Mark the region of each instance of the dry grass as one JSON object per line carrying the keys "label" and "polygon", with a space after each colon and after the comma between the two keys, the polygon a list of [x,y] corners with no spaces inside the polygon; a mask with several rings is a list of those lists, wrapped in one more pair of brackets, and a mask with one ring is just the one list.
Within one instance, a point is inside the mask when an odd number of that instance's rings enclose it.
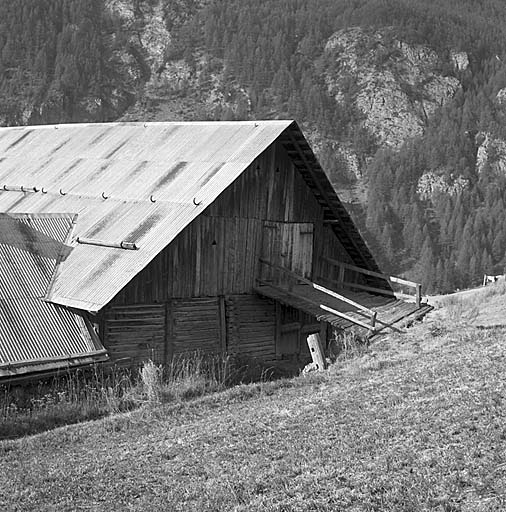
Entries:
{"label": "dry grass", "polygon": [[439,310],[436,315],[444,322],[456,327],[463,324],[489,328],[500,326],[506,326],[506,316],[503,314],[506,309],[506,281],[500,281],[486,287],[482,287],[453,294],[435,298]]}
{"label": "dry grass", "polygon": [[42,432],[60,426],[101,418],[108,415],[145,406],[150,407],[166,403],[176,403],[220,391],[242,382],[268,381],[275,376],[271,370],[260,364],[247,360],[232,359],[226,355],[213,355],[194,352],[175,357],[165,368],[148,360],[136,373],[126,369],[111,369],[106,372],[99,367],[89,370],[79,370],[33,387],[0,388],[0,439],[11,439]]}
{"label": "dry grass", "polygon": [[506,511],[506,362],[505,329],[478,330],[464,322],[457,329],[429,321],[412,329],[405,335],[396,335],[376,343],[353,359],[339,359],[326,373],[239,386],[191,400],[140,409],[14,441],[0,442],[0,510],[190,511],[465,511]]}
{"label": "dry grass", "polygon": [[86,371],[80,370],[35,385],[24,387],[16,387],[4,386],[0,388],[0,439],[16,438],[40,432],[63,425],[94,419],[134,408],[136,404],[130,399],[134,381],[129,371],[116,369],[106,372],[99,368],[94,368]]}

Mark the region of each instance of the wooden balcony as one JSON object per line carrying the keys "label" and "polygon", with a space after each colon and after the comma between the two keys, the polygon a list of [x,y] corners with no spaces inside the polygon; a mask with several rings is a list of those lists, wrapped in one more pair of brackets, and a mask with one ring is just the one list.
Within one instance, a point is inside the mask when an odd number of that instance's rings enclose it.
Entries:
{"label": "wooden balcony", "polygon": [[[408,285],[415,291],[412,295],[402,292],[395,293],[390,287],[371,286],[364,284],[344,281],[337,284],[341,286],[331,288],[320,283],[314,282],[283,267],[260,259],[262,271],[255,290],[260,294],[282,303],[304,311],[314,316],[320,321],[325,321],[341,329],[346,329],[354,326],[373,336],[388,329],[399,330],[397,325],[403,320],[422,316],[433,308],[427,304],[422,303],[420,288],[416,284],[403,280],[399,283],[384,275],[372,271],[370,277],[381,278],[387,283]],[[356,272],[364,270],[351,265],[338,263],[345,266],[345,270]],[[408,296],[410,301],[404,300]]]}

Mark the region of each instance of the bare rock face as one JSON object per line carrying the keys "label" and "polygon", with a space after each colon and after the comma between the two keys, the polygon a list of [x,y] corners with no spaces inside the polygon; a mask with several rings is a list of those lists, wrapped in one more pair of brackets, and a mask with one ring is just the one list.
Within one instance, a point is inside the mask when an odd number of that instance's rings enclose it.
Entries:
{"label": "bare rock face", "polygon": [[481,132],[476,135],[477,142],[481,142],[478,147],[476,158],[476,169],[478,173],[483,173],[487,167],[492,173],[506,175],[506,141],[497,138],[493,138],[490,133],[485,133]]}
{"label": "bare rock face", "polygon": [[[247,91],[235,83],[230,83],[223,75],[223,64],[220,59],[197,53],[192,54],[194,62],[190,63],[181,55],[174,57],[172,52],[174,44],[171,30],[180,25],[191,15],[191,10],[202,6],[208,0],[173,0],[169,3],[165,0],[155,0],[140,3],[133,0],[106,0],[106,6],[122,23],[124,33],[128,35],[128,44],[120,45],[117,56],[127,70],[134,90],[136,85],[144,87],[140,101],[131,107],[122,117],[124,121],[141,119],[160,120],[188,120],[214,117],[215,112],[219,118],[230,116],[246,117],[251,109],[251,103]],[[214,65],[210,66],[209,59],[214,59]],[[153,108],[145,106],[151,104]]]}
{"label": "bare rock face", "polygon": [[[325,77],[328,89],[337,102],[342,102],[344,97],[351,97],[359,111],[364,115],[363,124],[376,138],[381,146],[399,148],[406,139],[423,134],[427,119],[437,109],[451,99],[460,87],[460,83],[456,77],[441,75],[438,69],[441,58],[432,50],[423,46],[410,45],[393,37],[388,30],[380,30],[370,33],[359,27],[339,31],[328,40],[325,49],[325,56],[330,65]],[[460,67],[465,65],[463,54],[458,60]]]}
{"label": "bare rock face", "polygon": [[506,88],[502,88],[504,89],[499,90],[496,96],[496,101],[499,105],[503,107],[506,106]]}
{"label": "bare rock face", "polygon": [[418,182],[417,191],[418,196],[423,200],[431,200],[436,195],[442,193],[453,195],[457,194],[468,188],[469,184],[468,180],[460,176],[455,177],[451,174],[448,178],[430,171],[422,175]]}
{"label": "bare rock face", "polygon": [[354,178],[360,179],[363,177],[358,156],[349,148],[344,147],[336,148],[339,152],[346,165],[348,170],[356,177]]}
{"label": "bare rock face", "polygon": [[453,49],[450,53],[450,57],[453,63],[456,70],[460,72],[467,70],[469,66],[469,55],[465,52],[459,52]]}
{"label": "bare rock face", "polygon": [[140,35],[140,42],[147,54],[147,61],[150,66],[152,76],[163,66],[165,58],[166,51],[171,42],[172,37],[166,27],[164,19],[162,2],[160,2],[153,7],[145,16],[145,25]]}
{"label": "bare rock face", "polygon": [[139,4],[133,0],[106,0],[106,7],[122,24],[123,32],[128,35],[128,45],[121,45],[121,50],[117,50],[121,59],[129,70],[133,79],[142,74],[145,79],[155,74],[163,65],[166,51],[171,42],[171,35],[167,29],[164,19],[163,4],[161,0],[155,2]]}

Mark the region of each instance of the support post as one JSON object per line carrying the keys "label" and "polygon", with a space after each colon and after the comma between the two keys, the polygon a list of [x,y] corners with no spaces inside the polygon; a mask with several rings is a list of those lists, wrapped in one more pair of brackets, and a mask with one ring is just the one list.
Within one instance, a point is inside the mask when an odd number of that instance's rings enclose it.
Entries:
{"label": "support post", "polygon": [[319,334],[310,334],[307,338],[307,343],[314,363],[317,371],[322,371],[326,369],[326,362],[322,348]]}
{"label": "support post", "polygon": [[416,284],[416,304],[417,308],[420,308],[421,304],[422,294],[421,288],[421,284]]}
{"label": "support post", "polygon": [[227,353],[228,348],[227,343],[227,332],[226,313],[226,309],[225,296],[221,295],[218,299],[219,313],[220,337],[220,349],[223,354]]}
{"label": "support post", "polygon": [[174,306],[173,301],[168,301],[165,305],[165,329],[164,352],[164,364],[167,365],[173,357],[174,347]]}
{"label": "support post", "polygon": [[371,332],[374,333],[375,331],[375,325],[377,316],[377,312],[375,310],[371,316]]}

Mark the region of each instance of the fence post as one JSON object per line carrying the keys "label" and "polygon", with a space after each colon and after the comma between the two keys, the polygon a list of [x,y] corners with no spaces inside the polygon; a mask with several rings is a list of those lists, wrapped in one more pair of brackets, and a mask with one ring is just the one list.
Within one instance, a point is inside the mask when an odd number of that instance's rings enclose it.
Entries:
{"label": "fence post", "polygon": [[421,288],[421,284],[417,284],[416,287],[416,304],[417,308],[420,308],[421,304],[422,294]]}
{"label": "fence post", "polygon": [[370,329],[373,334],[374,334],[375,330],[375,325],[376,321],[377,313],[378,312],[374,311],[371,317],[371,329]]}
{"label": "fence post", "polygon": [[314,364],[316,368],[316,370],[321,371],[325,370],[327,366],[326,362],[321,345],[320,334],[310,334],[307,338],[307,342],[312,358]]}

